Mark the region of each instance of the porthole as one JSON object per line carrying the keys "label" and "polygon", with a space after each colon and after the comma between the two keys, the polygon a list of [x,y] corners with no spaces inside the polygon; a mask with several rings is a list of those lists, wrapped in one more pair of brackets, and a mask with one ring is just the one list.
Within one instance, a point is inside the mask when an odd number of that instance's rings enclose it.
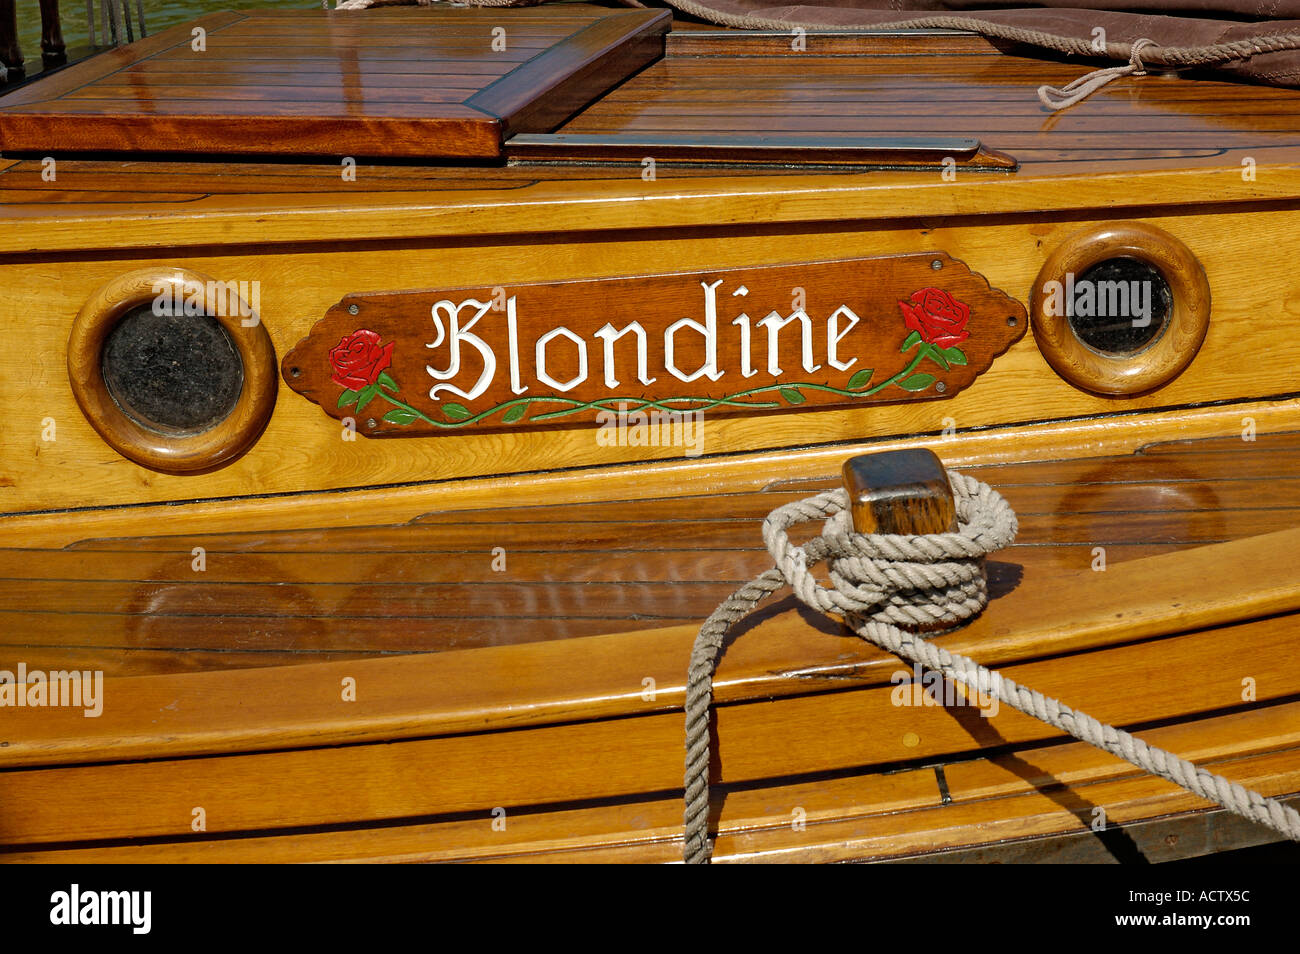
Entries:
{"label": "porthole", "polygon": [[1210,295],[1204,269],[1185,245],[1164,231],[1142,223],[1125,223],[1092,228],[1069,237],[1045,262],[1032,289],[1030,310],[1035,342],[1055,371],[1077,387],[1102,394],[1137,394],[1159,387],[1176,377],[1192,361],[1208,330]]}
{"label": "porthole", "polygon": [[172,473],[192,473],[220,467],[246,451],[260,435],[271,415],[277,387],[275,353],[260,316],[239,294],[238,286],[182,269],[145,269],[116,278],[93,295],[75,319],[68,347],[68,371],[73,392],[85,416],[102,438],[124,456],[151,469]]}

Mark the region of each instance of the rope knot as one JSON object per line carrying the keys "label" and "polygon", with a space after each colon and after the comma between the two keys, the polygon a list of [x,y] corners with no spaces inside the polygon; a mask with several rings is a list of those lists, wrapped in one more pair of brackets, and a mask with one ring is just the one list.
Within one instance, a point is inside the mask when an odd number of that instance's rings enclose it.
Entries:
{"label": "rope knot", "polygon": [[1133,70],[1131,75],[1138,76],[1142,76],[1146,75],[1145,67],[1140,57],[1141,50],[1147,46],[1156,46],[1155,42],[1147,38],[1140,38],[1133,43],[1130,52],[1129,63]]}
{"label": "rope knot", "polygon": [[[727,632],[764,598],[788,584],[805,604],[824,613],[839,613],[859,636],[908,662],[931,669],[1190,791],[1300,842],[1300,813],[1089,716],[899,626],[910,624],[957,624],[979,612],[987,602],[984,556],[1013,542],[1018,528],[1015,514],[998,492],[974,479],[949,470],[959,525],[957,532],[915,536],[853,533],[847,492],[839,489],[776,508],[763,524],[763,535],[775,565],[728,597],[703,624],[696,639],[688,669],[685,707],[686,749],[683,859],[689,863],[707,863],[710,857],[709,828],[710,710],[713,674]],[[799,548],[787,536],[791,525],[825,518],[824,533]],[[825,559],[833,589],[819,585],[808,568]]]}
{"label": "rope knot", "polygon": [[[842,614],[850,625],[870,619],[904,626],[953,627],[978,614],[988,602],[984,557],[1013,542],[1017,528],[1014,512],[1001,496],[980,482],[949,471],[958,517],[957,532],[923,535],[862,534],[852,531],[847,494],[840,489],[773,510],[763,525],[764,539],[777,569],[802,602],[819,611]],[[823,534],[799,548],[789,542],[789,527],[825,516]],[[831,588],[820,585],[809,568],[818,561],[825,561]]]}

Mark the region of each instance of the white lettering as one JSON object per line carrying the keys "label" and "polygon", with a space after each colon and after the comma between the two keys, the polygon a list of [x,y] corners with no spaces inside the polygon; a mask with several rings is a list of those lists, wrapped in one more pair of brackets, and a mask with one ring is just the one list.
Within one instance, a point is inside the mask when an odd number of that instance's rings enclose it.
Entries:
{"label": "white lettering", "polygon": [[614,342],[630,332],[634,332],[637,340],[637,377],[641,384],[648,385],[658,379],[648,377],[648,345],[646,332],[639,322],[634,321],[616,333],[612,323],[607,323],[594,334],[604,340],[604,381],[607,388],[619,388],[620,383],[615,374]]}
{"label": "white lettering", "polygon": [[[442,371],[426,365],[427,372],[437,380],[450,380],[460,373],[461,356],[460,347],[462,341],[475,348],[483,359],[484,368],[474,386],[467,392],[453,386],[444,384],[434,385],[429,392],[430,400],[438,400],[439,391],[447,391],[468,400],[476,399],[487,390],[495,373],[496,357],[491,347],[479,337],[468,333],[491,307],[491,301],[481,302],[476,299],[468,299],[457,305],[445,299],[433,304],[431,315],[437,330],[437,337],[434,342],[426,344],[426,348],[437,348],[447,338],[449,350],[449,363],[447,369]],[[477,308],[477,312],[472,319],[463,326],[458,325],[460,310],[470,306]],[[444,312],[448,318],[448,328],[445,332],[441,316]]]}
{"label": "white lettering", "polygon": [[[724,373],[717,368],[717,311],[716,290],[723,280],[719,279],[711,284],[700,282],[705,292],[705,324],[684,317],[668,327],[664,332],[665,355],[665,366],[677,379],[689,383],[706,374],[711,381],[717,381]],[[690,328],[699,332],[704,337],[706,358],[700,368],[689,375],[685,374],[676,366],[674,354],[676,332],[683,328]]]}
{"label": "white lettering", "polygon": [[800,322],[802,366],[805,371],[810,373],[818,370],[822,366],[813,364],[811,320],[803,310],[797,310],[787,317],[782,317],[775,310],[757,323],[761,326],[766,326],[768,330],[768,373],[774,376],[778,376],[783,373],[777,362],[779,358],[779,333],[782,328],[796,320]]}
{"label": "white lettering", "polygon": [[[586,380],[588,371],[588,357],[586,343],[581,337],[564,327],[557,327],[537,340],[536,347],[536,369],[539,380],[561,392],[567,392]],[[578,349],[579,369],[578,374],[566,382],[561,382],[553,378],[547,373],[546,348],[550,341],[559,336],[564,336],[575,343]]]}

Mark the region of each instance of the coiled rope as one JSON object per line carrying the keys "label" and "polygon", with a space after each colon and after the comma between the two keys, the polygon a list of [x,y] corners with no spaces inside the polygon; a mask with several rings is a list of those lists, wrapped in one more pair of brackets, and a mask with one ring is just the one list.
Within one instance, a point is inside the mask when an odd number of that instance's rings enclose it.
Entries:
{"label": "coiled rope", "polygon": [[[710,749],[709,726],[713,674],[728,630],[767,596],[788,584],[803,603],[825,614],[841,614],[849,628],[874,645],[934,671],[1178,785],[1241,816],[1272,828],[1300,842],[1300,814],[1275,799],[1268,798],[1004,677],[969,658],[943,649],[900,626],[957,626],[978,614],[988,602],[984,557],[1014,541],[1017,529],[1016,515],[1000,494],[976,479],[949,470],[959,524],[957,532],[916,536],[861,534],[852,531],[847,493],[839,489],[779,507],[764,520],[763,536],[775,565],[726,599],[703,624],[695,642],[689,666],[686,697],[685,826],[684,861],[707,864],[711,851],[708,835]],[[787,534],[793,525],[825,518],[823,533],[801,547],[792,545]],[[809,569],[824,559],[832,589],[819,584]]]}

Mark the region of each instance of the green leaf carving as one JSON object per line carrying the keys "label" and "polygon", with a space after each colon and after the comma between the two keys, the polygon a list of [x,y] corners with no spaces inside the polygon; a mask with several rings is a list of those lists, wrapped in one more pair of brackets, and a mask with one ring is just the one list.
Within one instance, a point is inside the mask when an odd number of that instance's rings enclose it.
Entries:
{"label": "green leaf carving", "polygon": [[360,392],[348,389],[344,389],[338,400],[337,407],[341,409],[352,404],[358,399]]}
{"label": "green leaf carving", "polygon": [[359,414],[374,398],[379,391],[379,387],[376,383],[368,386],[360,392],[356,409]]}
{"label": "green leaf carving", "polygon": [[416,413],[404,408],[395,408],[383,416],[383,421],[395,424],[402,425],[410,424],[418,419]]}
{"label": "green leaf carving", "polygon": [[400,387],[392,377],[386,372],[381,372],[378,378],[378,383],[390,391],[395,392],[400,391]]}
{"label": "green leaf carving", "polygon": [[963,351],[957,347],[949,347],[951,348],[942,349],[945,356],[952,365],[956,365],[963,366],[967,365],[967,358]]}
{"label": "green leaf carving", "polygon": [[848,390],[855,390],[864,388],[869,384],[874,373],[874,369],[863,369],[853,374],[848,383]]}
{"label": "green leaf carving", "polygon": [[935,382],[935,376],[923,373],[918,373],[911,376],[900,382],[898,386],[907,391],[916,392],[924,390]]}
{"label": "green leaf carving", "polygon": [[461,404],[452,402],[443,405],[443,412],[446,417],[451,420],[463,420],[470,417],[470,412]]}
{"label": "green leaf carving", "polygon": [[933,345],[928,345],[928,355],[945,370],[950,370],[950,366],[941,348]]}
{"label": "green leaf carving", "polygon": [[905,352],[917,344],[922,340],[920,333],[916,331],[912,331],[907,337],[900,348],[900,352]]}
{"label": "green leaf carving", "polygon": [[790,404],[795,405],[804,403],[806,399],[802,393],[796,389],[791,387],[781,387],[779,390],[780,396]]}
{"label": "green leaf carving", "polygon": [[521,404],[509,408],[504,414],[502,419],[505,424],[513,423],[523,418],[527,410],[527,405]]}

